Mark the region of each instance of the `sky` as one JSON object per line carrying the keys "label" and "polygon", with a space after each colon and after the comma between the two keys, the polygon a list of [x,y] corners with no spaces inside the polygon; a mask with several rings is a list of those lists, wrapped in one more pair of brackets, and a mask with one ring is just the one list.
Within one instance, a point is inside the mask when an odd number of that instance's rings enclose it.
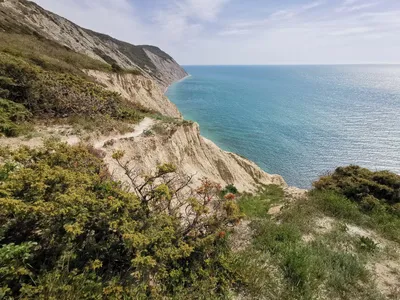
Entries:
{"label": "sky", "polygon": [[400,63],[400,0],[167,0],[34,0],[37,4],[82,26],[134,44],[150,44],[158,46],[176,59],[181,65],[254,65],[277,64],[336,64],[381,63]]}

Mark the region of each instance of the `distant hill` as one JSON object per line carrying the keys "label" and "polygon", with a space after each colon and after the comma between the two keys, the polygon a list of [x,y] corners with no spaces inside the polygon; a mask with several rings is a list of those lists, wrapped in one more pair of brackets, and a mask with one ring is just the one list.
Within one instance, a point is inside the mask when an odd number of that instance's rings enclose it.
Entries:
{"label": "distant hill", "polygon": [[73,50],[110,64],[129,69],[133,68],[137,68],[143,71],[152,77],[160,86],[164,88],[176,81],[186,76],[187,74],[172,57],[157,47],[146,45],[133,45],[113,38],[107,35],[95,32],[81,27],[64,18],[44,9],[32,2],[24,0],[4,0],[0,2],[0,30],[8,32],[31,34],[53,40]]}

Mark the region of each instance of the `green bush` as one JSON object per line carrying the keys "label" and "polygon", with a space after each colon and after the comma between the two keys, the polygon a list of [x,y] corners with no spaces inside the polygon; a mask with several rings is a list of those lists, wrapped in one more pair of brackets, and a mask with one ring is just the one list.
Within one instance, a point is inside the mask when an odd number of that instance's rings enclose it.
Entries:
{"label": "green bush", "polygon": [[0,53],[0,74],[5,80],[0,81],[1,88],[8,91],[8,99],[22,104],[33,113],[38,116],[64,117],[73,115],[92,116],[98,114],[109,115],[114,118],[132,121],[137,121],[139,117],[140,108],[122,98],[119,94],[105,90],[104,88],[77,75],[44,71],[39,67],[31,64],[19,58],[14,57],[8,54]]}
{"label": "green bush", "polygon": [[371,196],[386,204],[393,205],[400,202],[400,176],[388,171],[380,171],[374,172],[358,166],[338,167],[333,174],[322,177],[318,181],[314,183],[314,187],[318,190],[331,190],[341,194],[354,201],[361,202],[366,196]]}
{"label": "green bush", "polygon": [[375,241],[368,237],[361,236],[359,239],[357,244],[358,248],[364,251],[370,252],[374,252],[377,248],[377,243],[375,243]]}
{"label": "green bush", "polygon": [[[168,183],[155,184],[151,179],[155,176],[160,180],[173,175],[176,169],[171,165],[160,165],[153,177],[144,177],[149,182],[141,187],[140,197],[126,191],[121,184],[111,180],[108,171],[94,149],[81,145],[73,147],[49,141],[43,148],[33,149],[23,148],[13,151],[2,148],[0,155],[3,163],[0,167],[0,292],[3,297],[39,299],[121,299],[174,298],[204,294],[208,298],[219,298],[227,294],[235,281],[235,273],[230,270],[230,250],[226,243],[225,233],[238,219],[238,211],[233,201],[224,201],[218,204],[220,210],[210,214],[208,204],[201,199],[208,199],[218,192],[213,184],[206,181],[196,193],[199,198],[189,198],[180,204],[195,217],[183,219],[178,209],[174,207],[176,188]],[[118,152],[114,157],[119,160],[124,156]]]}
{"label": "green bush", "polygon": [[31,115],[23,105],[15,103],[11,101],[0,98],[0,135],[3,134],[8,137],[12,137],[17,136],[26,129],[23,124],[28,121],[31,117]]}
{"label": "green bush", "polygon": [[[325,298],[329,299],[381,299],[370,277],[364,261],[365,257],[373,252],[374,245],[367,239],[355,240],[343,232],[335,228],[328,232],[320,232],[316,226],[316,219],[326,216],[332,217],[336,220],[341,220],[376,229],[395,240],[399,229],[393,215],[379,209],[373,209],[369,214],[365,213],[358,203],[335,191],[327,189],[310,191],[307,198],[297,200],[287,205],[280,214],[271,218],[268,214],[268,209],[274,204],[283,204],[285,199],[284,192],[280,186],[265,186],[255,195],[243,194],[238,201],[242,210],[250,221],[251,243],[246,249],[238,253],[234,264],[234,268],[242,278],[244,294],[251,299],[265,299],[288,300]],[[361,251],[348,252],[349,247],[354,247]]]}
{"label": "green bush", "polygon": [[350,166],[348,167],[338,168],[333,174],[323,177],[318,181],[314,183],[315,190],[310,193],[310,199],[318,204],[319,207],[326,213],[335,217],[345,219],[351,222],[366,226],[379,231],[385,236],[396,241],[400,241],[400,236],[398,233],[400,230],[400,215],[398,209],[400,201],[400,176],[387,171],[381,171],[375,172],[356,166]]}
{"label": "green bush", "polygon": [[368,282],[368,273],[363,264],[357,256],[334,248],[324,240],[319,239],[309,242],[302,241],[302,233],[296,225],[289,220],[279,223],[269,220],[256,220],[252,222],[253,235],[252,246],[239,254],[235,262],[238,273],[244,276],[245,290],[253,298],[257,299],[269,294],[268,299],[312,299],[321,293],[329,299],[351,299],[355,296],[363,295],[367,299],[375,299],[374,295],[368,296],[368,291],[361,291]]}
{"label": "green bush", "polygon": [[223,196],[225,196],[225,195],[230,193],[236,195],[239,193],[237,189],[233,184],[230,184],[228,185],[221,191]]}
{"label": "green bush", "polygon": [[[4,92],[9,100],[21,104],[37,118],[54,118],[77,117],[84,119],[99,118],[103,119],[108,116],[115,121],[119,121],[135,123],[141,120],[145,111],[143,108],[128,101],[122,98],[119,94],[105,90],[103,87],[88,80],[84,77],[72,74],[54,72],[45,70],[28,62],[21,58],[15,57],[9,54],[0,52],[0,87]],[[3,120],[3,131],[10,131],[10,133],[4,133],[9,136],[17,134],[17,130],[18,124],[17,120],[11,120],[7,122]],[[98,128],[104,128],[107,124],[105,123]],[[23,106],[17,106],[22,112]]]}
{"label": "green bush", "polygon": [[[32,36],[0,33],[0,97],[21,104],[38,119],[77,117],[84,119],[108,117],[116,121],[135,123],[142,119],[147,110],[123,98],[117,93],[108,91],[83,72],[84,69],[94,69],[104,71],[111,71],[111,67],[98,61],[74,52],[63,47],[54,42],[45,39]],[[18,123],[14,121],[1,120],[4,134],[10,136],[18,134]],[[105,131],[106,124],[99,127]]]}

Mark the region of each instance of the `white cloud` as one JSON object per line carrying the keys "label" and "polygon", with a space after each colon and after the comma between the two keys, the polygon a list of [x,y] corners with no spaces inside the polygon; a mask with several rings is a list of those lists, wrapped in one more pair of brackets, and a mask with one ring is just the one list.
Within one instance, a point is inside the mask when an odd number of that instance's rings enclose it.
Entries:
{"label": "white cloud", "polygon": [[369,33],[373,31],[373,29],[369,27],[357,27],[353,28],[347,28],[342,30],[336,31],[331,33],[331,35],[341,36],[358,34]]}
{"label": "white cloud", "polygon": [[326,3],[325,1],[318,1],[310,2],[298,7],[290,9],[285,9],[279,10],[271,14],[267,18],[261,19],[235,22],[229,30],[233,31],[236,30],[253,28],[258,27],[263,27],[267,25],[271,25],[274,23],[281,21],[288,20],[307,12],[320,6]]}
{"label": "white cloud", "polygon": [[165,9],[158,11],[155,18],[155,22],[157,23],[157,27],[161,29],[162,35],[165,39],[169,39],[175,41],[184,41],[186,42],[197,36],[202,30],[205,23],[214,22],[223,8],[230,0],[181,0],[179,1],[171,2]]}
{"label": "white cloud", "polygon": [[231,30],[224,30],[220,32],[219,31],[219,35],[224,36],[241,35],[247,34],[251,31],[250,30],[244,29],[233,29]]}
{"label": "white cloud", "polygon": [[345,0],[342,5],[337,8],[336,11],[339,12],[351,12],[358,11],[370,8],[378,5],[381,2],[375,1],[377,2],[361,3],[360,4],[360,0]]}
{"label": "white cloud", "polygon": [[315,1],[304,5],[302,8],[302,10],[303,12],[320,6],[326,3],[324,2],[326,1]]}
{"label": "white cloud", "polygon": [[289,19],[293,17],[298,13],[294,11],[282,10],[280,10],[270,15],[271,20],[272,19]]}
{"label": "white cloud", "polygon": [[83,27],[111,35],[117,38],[130,41],[137,44],[144,43],[148,40],[148,28],[142,25],[137,16],[137,12],[131,1],[127,0],[98,0],[94,1],[90,0],[34,0],[40,5],[47,9],[60,15],[74,22]]}
{"label": "white cloud", "polygon": [[351,5],[355,3],[362,1],[360,0],[344,0],[343,5],[348,6],[346,5]]}
{"label": "white cloud", "polygon": [[257,64],[280,63],[341,63],[390,61],[399,63],[400,41],[400,0],[348,0],[326,1],[300,0],[296,1],[297,5],[286,5],[279,1],[201,0],[39,0],[35,0],[41,5],[83,26],[135,44],[153,44],[159,46],[183,64]]}
{"label": "white cloud", "polygon": [[178,7],[182,10],[183,14],[189,17],[192,16],[204,21],[213,21],[221,11],[224,6],[230,1],[228,0],[186,0],[178,3]]}
{"label": "white cloud", "polygon": [[307,3],[294,9],[290,10],[280,10],[274,13],[270,16],[270,18],[275,19],[289,19],[313,9],[314,9],[326,3],[324,2],[326,1],[315,1],[313,2]]}

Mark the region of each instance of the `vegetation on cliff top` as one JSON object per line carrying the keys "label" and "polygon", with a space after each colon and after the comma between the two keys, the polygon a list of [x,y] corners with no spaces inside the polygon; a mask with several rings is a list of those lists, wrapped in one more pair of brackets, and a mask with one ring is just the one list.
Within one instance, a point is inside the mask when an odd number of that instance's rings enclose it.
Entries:
{"label": "vegetation on cliff top", "polygon": [[[90,120],[100,119],[106,122],[108,118],[118,121],[135,123],[142,119],[145,109],[123,98],[118,94],[107,90],[95,82],[82,71],[86,69],[92,69],[110,72],[113,67],[83,55],[74,52],[51,41],[33,36],[0,33],[0,97],[10,102],[7,106],[13,106],[15,111],[18,107],[22,115],[26,109],[33,114],[34,119],[52,118],[56,119],[69,117],[72,122],[78,115],[81,119]],[[14,130],[8,131],[7,127],[18,127],[21,120],[15,121],[7,116],[6,112],[0,111],[2,122],[7,128],[1,129],[0,133],[8,136],[18,134],[21,130]],[[22,106],[15,106],[15,103],[22,104]]]}
{"label": "vegetation on cliff top", "polygon": [[[400,176],[389,172],[374,172],[354,166],[339,169],[314,183],[315,188],[303,199],[294,200],[286,199],[282,188],[277,186],[268,186],[262,189],[258,195],[244,195],[238,203],[250,222],[251,234],[250,245],[238,253],[235,268],[240,271],[245,284],[242,297],[252,299],[372,299],[400,299],[400,287],[396,284],[400,278],[400,254],[398,250],[400,241],[400,217],[397,208],[399,202]],[[278,215],[268,215],[269,208],[284,205]],[[374,265],[382,266],[387,274],[376,274]],[[388,288],[385,281],[393,283]]]}
{"label": "vegetation on cliff top", "polygon": [[[197,295],[201,298],[214,299],[227,295],[237,278],[231,267],[232,256],[227,243],[227,234],[229,227],[239,221],[241,216],[233,200],[218,197],[220,187],[206,180],[192,195],[179,193],[187,182],[175,174],[176,168],[170,164],[163,165],[141,181],[136,194],[130,193],[119,183],[112,180],[96,150],[81,145],[72,147],[48,141],[45,147],[37,149],[22,148],[15,151],[1,150],[2,163],[0,170],[0,298],[59,299],[162,299],[169,297],[188,299]],[[117,152],[114,156],[124,168],[123,153]]]}
{"label": "vegetation on cliff top", "polygon": [[[48,141],[44,147],[36,149],[21,148],[16,150],[0,149],[0,297],[6,299],[18,298],[33,299],[209,299],[229,298],[235,290],[245,298],[256,299],[312,299],[320,297],[331,299],[384,299],[376,285],[368,265],[382,260],[399,259],[392,247],[399,247],[400,218],[392,208],[396,199],[398,176],[390,173],[371,172],[355,167],[342,168],[314,184],[319,187],[309,193],[308,199],[293,200],[276,217],[267,213],[271,207],[287,201],[284,191],[279,186],[266,186],[256,195],[239,195],[232,184],[222,190],[220,186],[207,180],[197,189],[189,193],[185,188],[192,178],[178,174],[172,164],[161,165],[152,173],[142,178],[125,160],[123,151],[116,152],[113,157],[131,181],[132,193],[125,186],[113,180],[102,160],[99,151],[84,145],[72,146]],[[356,198],[348,198],[343,194],[348,190],[343,182],[351,182],[353,190],[362,189],[365,193],[362,198],[378,194],[371,188],[368,193],[364,188],[366,177],[373,181],[379,178],[380,189],[390,191],[377,200],[382,207],[372,211]],[[235,203],[235,193],[239,198],[240,208],[250,223],[251,230],[245,238],[249,243],[244,249],[232,249],[230,240],[237,239],[235,227],[243,216]],[[383,241],[366,231],[356,236],[349,230],[356,225],[362,225],[386,237]]]}

